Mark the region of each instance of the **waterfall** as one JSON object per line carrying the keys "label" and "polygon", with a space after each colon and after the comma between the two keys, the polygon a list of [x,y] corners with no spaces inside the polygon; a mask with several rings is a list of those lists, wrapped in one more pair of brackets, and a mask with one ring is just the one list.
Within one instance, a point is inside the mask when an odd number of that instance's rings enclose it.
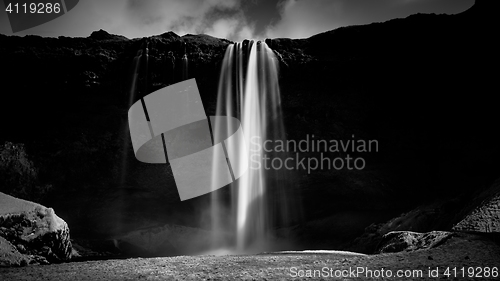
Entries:
{"label": "waterfall", "polygon": [[181,80],[185,80],[189,79],[189,60],[187,54],[187,47],[185,42],[183,43],[184,49],[184,54],[182,58],[182,75]]}
{"label": "waterfall", "polygon": [[189,61],[187,55],[188,54],[184,54],[182,58],[182,80],[187,80],[189,77]]}
{"label": "waterfall", "polygon": [[[289,193],[293,184],[293,174],[283,168],[265,168],[265,159],[285,158],[287,154],[282,151],[270,151],[262,149],[267,142],[286,141],[281,110],[281,100],[278,79],[278,63],[274,53],[265,42],[247,41],[228,45],[222,64],[218,88],[216,116],[210,116],[207,121],[214,155],[204,158],[213,161],[211,165],[205,161],[200,167],[211,167],[212,171],[204,172],[211,177],[211,184],[201,183],[203,188],[212,187],[210,195],[210,211],[202,213],[203,226],[208,214],[212,235],[210,252],[215,253],[253,253],[278,249],[277,242],[283,242],[283,236],[277,235],[277,229],[292,226],[286,223],[293,217]],[[134,59],[132,83],[130,93],[130,103],[143,97],[148,94],[148,44],[144,43],[143,48]],[[200,105],[199,100],[191,100],[191,95],[183,94],[176,98],[181,112],[191,112],[191,106],[195,107]],[[184,43],[184,52],[180,64],[182,81],[190,78],[189,61]],[[174,67],[173,54],[170,54],[172,71]],[[144,111],[146,101],[142,100],[140,105]],[[197,179],[198,174],[192,174],[193,179]],[[299,209],[298,205],[293,205],[294,210]],[[219,188],[229,183],[228,188]],[[204,204],[200,211],[206,211]]]}
{"label": "waterfall", "polygon": [[[265,42],[258,42],[246,40],[242,43],[232,44],[228,46],[223,60],[219,82],[216,116],[233,116],[239,119],[244,133],[247,149],[241,149],[240,153],[245,155],[240,155],[239,160],[242,166],[248,165],[248,171],[232,185],[230,199],[225,201],[220,192],[213,192],[211,200],[211,215],[212,219],[213,241],[215,247],[221,247],[219,235],[230,232],[234,238],[229,247],[240,253],[244,252],[266,250],[272,235],[272,226],[277,217],[268,197],[272,189],[284,189],[280,184],[283,171],[264,169],[263,156],[263,151],[257,149],[262,147],[265,140],[273,140],[280,139],[284,140],[285,136],[281,113],[281,101],[278,83],[278,66],[274,53]],[[214,134],[219,134],[218,130],[229,127],[214,123]],[[278,212],[287,213],[286,208],[278,207]],[[267,156],[275,154],[265,152]],[[223,203],[229,200],[229,204]]]}

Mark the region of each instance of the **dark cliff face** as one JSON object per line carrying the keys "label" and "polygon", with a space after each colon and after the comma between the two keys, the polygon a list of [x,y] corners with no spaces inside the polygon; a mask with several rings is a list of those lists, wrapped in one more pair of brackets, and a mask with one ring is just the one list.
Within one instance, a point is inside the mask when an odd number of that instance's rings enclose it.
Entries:
{"label": "dark cliff face", "polygon": [[[421,203],[458,196],[467,197],[490,185],[499,175],[500,140],[498,136],[498,111],[494,69],[498,62],[496,35],[490,6],[481,1],[469,10],[457,15],[435,15],[419,14],[382,23],[341,28],[303,39],[279,39],[265,40],[280,60],[280,83],[287,138],[300,140],[311,134],[318,139],[377,139],[380,151],[365,156],[367,167],[360,171],[320,171],[309,174],[300,171],[294,184],[304,207],[304,215],[299,224],[348,212],[347,218],[356,222],[345,227],[345,236],[352,236],[371,223]],[[127,107],[138,97],[129,97],[134,58],[143,45],[144,39],[129,39],[100,30],[85,38],[0,37],[0,51],[3,109],[1,115],[3,125],[0,141],[24,142],[29,154],[40,170],[39,179],[54,186],[51,204],[68,223],[74,235],[85,234],[111,235],[140,226],[166,221],[194,225],[200,208],[208,198],[199,198],[180,204],[172,175],[162,167],[138,163],[134,158],[127,129]],[[189,77],[195,77],[207,112],[213,115],[220,67],[228,41],[204,35],[188,35],[180,37],[171,32],[147,38],[149,46],[148,92],[179,81],[181,60],[185,48],[189,59]],[[380,212],[378,216],[362,217],[375,211]],[[304,231],[304,237],[315,239]]]}

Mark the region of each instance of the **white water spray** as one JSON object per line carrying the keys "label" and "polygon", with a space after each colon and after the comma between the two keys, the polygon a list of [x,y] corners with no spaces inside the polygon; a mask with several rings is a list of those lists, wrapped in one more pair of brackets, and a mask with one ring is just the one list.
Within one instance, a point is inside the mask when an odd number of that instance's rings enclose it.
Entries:
{"label": "white water spray", "polygon": [[[262,152],[255,149],[261,147],[266,139],[284,138],[284,131],[281,118],[280,98],[277,61],[272,50],[263,42],[247,41],[228,46],[222,65],[219,87],[217,109],[216,116],[234,116],[240,119],[244,133],[247,149],[241,149],[239,159],[241,167],[248,165],[249,170],[233,185],[230,206],[224,206],[220,193],[212,193],[211,211],[214,239],[214,247],[221,247],[220,243],[216,243],[222,231],[232,233],[235,238],[230,245],[222,245],[231,247],[237,252],[244,252],[265,250],[269,241],[273,215],[267,197],[270,188],[277,188],[269,185],[271,179],[276,180],[277,175],[281,171],[263,170]],[[214,134],[219,135],[218,128],[228,128],[219,124],[214,124]]]}

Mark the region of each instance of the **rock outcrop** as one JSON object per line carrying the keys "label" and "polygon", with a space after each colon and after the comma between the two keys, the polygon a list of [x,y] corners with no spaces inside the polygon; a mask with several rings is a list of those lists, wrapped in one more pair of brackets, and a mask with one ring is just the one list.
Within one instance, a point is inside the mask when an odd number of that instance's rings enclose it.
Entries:
{"label": "rock outcrop", "polygon": [[453,233],[444,231],[434,231],[426,233],[422,233],[407,231],[393,231],[384,235],[381,242],[378,247],[378,253],[385,253],[407,251],[412,251],[424,249],[433,248],[439,246],[449,238],[453,236]]}
{"label": "rock outcrop", "polygon": [[464,231],[488,233],[500,233],[500,180],[482,194],[474,201],[482,200],[475,208],[453,227],[453,230],[460,231]]}
{"label": "rock outcrop", "polygon": [[97,40],[127,40],[129,39],[125,37],[120,35],[109,34],[109,33],[101,29],[98,31],[94,31],[89,37],[89,38]]}
{"label": "rock outcrop", "polygon": [[4,193],[0,193],[0,266],[25,265],[29,263],[48,263],[66,261],[71,258],[72,248],[70,240],[69,228],[66,222],[57,216],[52,208],[47,208],[39,204],[13,197]]}
{"label": "rock outcrop", "polygon": [[414,235],[410,235],[410,238],[404,237],[400,234],[404,232],[413,233],[432,233],[432,230],[440,230],[456,232],[473,232],[480,235],[484,233],[492,233],[494,238],[500,231],[500,178],[494,184],[482,191],[478,191],[468,195],[463,195],[426,205],[421,205],[410,211],[402,214],[384,223],[373,224],[365,228],[364,233],[353,241],[350,246],[349,250],[367,253],[375,253],[380,250],[381,246],[387,244],[387,241],[394,238],[395,232],[399,238],[404,240],[413,239]]}

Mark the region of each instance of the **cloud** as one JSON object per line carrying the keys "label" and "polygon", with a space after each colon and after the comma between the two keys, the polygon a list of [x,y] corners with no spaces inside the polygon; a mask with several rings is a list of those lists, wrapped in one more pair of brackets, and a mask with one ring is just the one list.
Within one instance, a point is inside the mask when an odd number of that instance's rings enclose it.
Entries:
{"label": "cloud", "polygon": [[238,32],[236,35],[237,41],[241,41],[245,39],[254,39],[261,40],[264,38],[261,38],[258,36],[254,34],[254,27],[250,25],[244,25]]}
{"label": "cloud", "polygon": [[211,35],[215,37],[223,38],[227,38],[236,41],[241,41],[245,39],[257,39],[255,33],[255,28],[252,23],[248,23],[246,18],[243,13],[238,13],[232,17],[220,18],[213,22],[210,27],[205,30],[205,33]]}
{"label": "cloud", "polygon": [[268,26],[266,33],[267,38],[287,37],[292,38],[306,38],[318,33],[334,29],[341,26],[338,19],[342,12],[342,1],[326,0],[284,0],[278,3],[278,7],[281,19],[275,23]]}
{"label": "cloud", "polygon": [[238,25],[238,20],[235,18],[223,18],[217,20],[213,23],[211,28],[208,31],[211,35],[217,37],[221,38],[225,38],[230,37],[231,34],[234,34],[236,29]]}
{"label": "cloud", "polygon": [[[103,29],[111,33],[123,35],[130,38],[150,36],[172,31],[180,35],[189,34],[206,34],[235,41],[246,39],[279,38],[279,37],[304,38],[343,26],[383,21],[394,18],[405,17],[416,12],[431,13],[458,13],[473,5],[473,0],[377,0],[239,0],[86,0],[81,2],[67,14],[47,23],[19,33],[16,35],[35,34],[46,36],[89,36],[92,31]],[[6,13],[0,13],[0,33],[12,34]]]}
{"label": "cloud", "polygon": [[216,37],[225,38],[232,40],[241,40],[242,35],[252,36],[254,29],[241,10],[241,0],[174,0],[170,1],[152,0],[148,1],[140,0],[128,0],[127,5],[126,13],[122,20],[127,33],[143,36],[145,32],[152,34],[160,34],[170,30],[180,35],[189,34],[208,34]]}

